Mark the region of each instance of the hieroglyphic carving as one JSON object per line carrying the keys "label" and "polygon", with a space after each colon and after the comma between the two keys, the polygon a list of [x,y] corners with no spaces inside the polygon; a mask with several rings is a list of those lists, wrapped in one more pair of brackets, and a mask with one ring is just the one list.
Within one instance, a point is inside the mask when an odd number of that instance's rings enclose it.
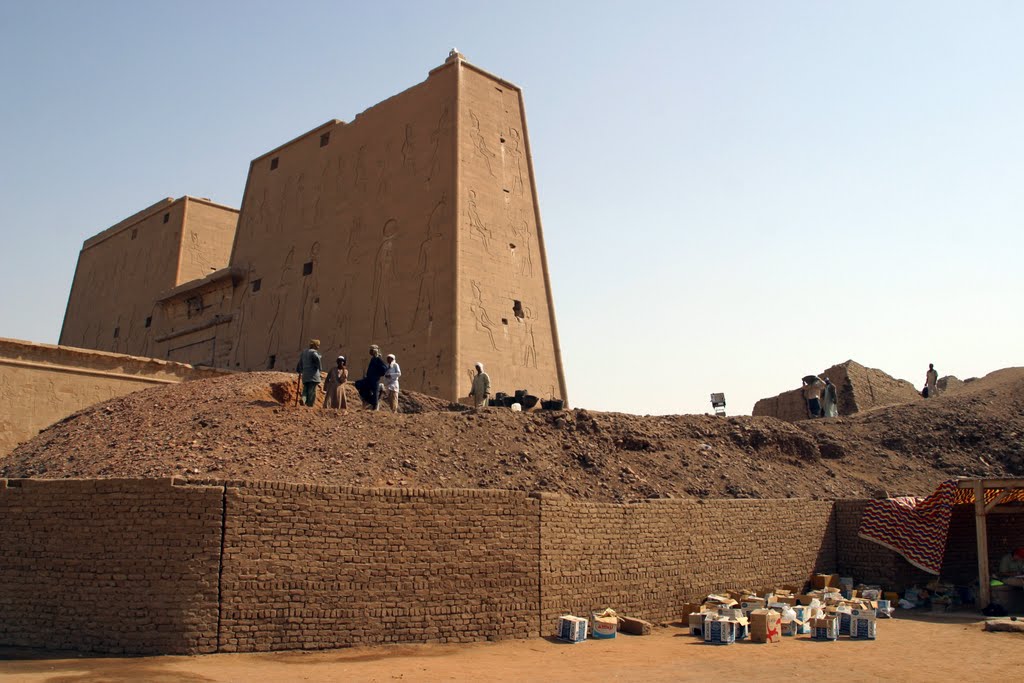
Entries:
{"label": "hieroglyphic carving", "polygon": [[432,178],[434,178],[438,171],[440,162],[439,155],[440,146],[442,139],[446,139],[450,133],[451,119],[449,107],[445,106],[438,120],[435,128],[431,133],[430,138],[432,150],[431,153],[431,163],[427,178],[428,184]]}
{"label": "hieroglyphic carving", "polygon": [[472,301],[470,305],[470,310],[476,323],[476,330],[485,332],[488,336],[493,350],[497,351],[499,348],[495,340],[494,330],[497,326],[490,318],[483,304],[482,290],[479,282],[475,280],[471,280],[471,285],[473,292]]}
{"label": "hieroglyphic carving", "polygon": [[398,219],[390,218],[385,223],[382,230],[382,238],[376,254],[373,285],[371,298],[374,303],[373,328],[373,334],[375,338],[383,335],[391,337],[390,302],[390,289],[396,278],[396,271],[394,265],[394,243],[399,231]]}
{"label": "hieroglyphic carving", "polygon": [[314,311],[319,301],[319,262],[320,242],[314,242],[310,249],[309,260],[312,264],[312,271],[309,275],[305,275],[302,280],[302,305],[298,329],[299,337],[296,348],[302,348],[306,341],[307,323],[312,320]]}
{"label": "hieroglyphic carving", "polygon": [[525,337],[523,349],[523,358],[522,365],[526,367],[538,368],[536,340],[534,332],[535,319],[530,308],[526,307],[524,310],[524,317],[522,322],[525,327]]}
{"label": "hieroglyphic carving", "polygon": [[293,246],[287,253],[280,269],[278,282],[273,294],[271,308],[273,312],[267,328],[267,336],[268,342],[266,355],[268,356],[282,348],[281,342],[282,328],[285,324],[285,315],[288,310],[289,299],[293,288],[294,270],[293,263],[295,250]]}
{"label": "hieroglyphic carving", "polygon": [[481,122],[478,116],[471,110],[470,115],[472,123],[471,135],[474,143],[474,148],[479,156],[483,159],[489,172],[492,177],[497,178],[493,168],[492,159],[496,158],[496,154],[491,149],[481,129]]}
{"label": "hieroglyphic carving", "polygon": [[427,338],[431,338],[433,322],[433,307],[435,298],[437,272],[435,265],[442,255],[438,252],[444,247],[441,243],[445,219],[447,212],[447,195],[443,193],[428,217],[425,232],[419,248],[415,277],[420,280],[416,305],[409,331],[426,329]]}
{"label": "hieroglyphic carving", "polygon": [[468,192],[468,206],[467,208],[471,230],[479,235],[483,243],[485,250],[490,254],[490,241],[493,237],[491,231],[487,226],[480,215],[476,200],[477,196],[475,190],[471,189]]}
{"label": "hieroglyphic carving", "polygon": [[413,174],[416,174],[416,147],[414,139],[414,129],[412,123],[407,123],[404,128],[404,137],[401,151],[403,167]]}
{"label": "hieroglyphic carving", "polygon": [[529,223],[526,219],[524,210],[520,208],[517,217],[510,220],[510,228],[515,240],[516,249],[514,256],[516,260],[516,275],[533,277],[533,245],[532,233]]}
{"label": "hieroglyphic carving", "polygon": [[521,136],[516,128],[510,126],[508,141],[504,148],[503,161],[503,168],[506,188],[509,188],[513,195],[524,195],[524,185],[522,165],[523,155]]}

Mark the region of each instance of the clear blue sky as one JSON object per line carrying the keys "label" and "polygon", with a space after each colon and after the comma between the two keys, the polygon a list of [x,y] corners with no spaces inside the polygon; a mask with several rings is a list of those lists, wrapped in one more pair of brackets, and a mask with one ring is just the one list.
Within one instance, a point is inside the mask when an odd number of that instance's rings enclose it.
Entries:
{"label": "clear blue sky", "polygon": [[419,81],[457,45],[470,61],[523,86],[569,389],[574,405],[642,413],[705,412],[711,391],[726,391],[731,413],[749,412],[755,400],[794,387],[802,376],[850,358],[922,384],[928,361],[942,373],[966,377],[1021,363],[1024,329],[1024,2],[1008,2],[488,2],[6,2],[0,3],[0,231],[0,336],[56,343],[81,241],[161,197],[191,194],[238,206],[250,159],[331,118],[351,119],[356,113]]}

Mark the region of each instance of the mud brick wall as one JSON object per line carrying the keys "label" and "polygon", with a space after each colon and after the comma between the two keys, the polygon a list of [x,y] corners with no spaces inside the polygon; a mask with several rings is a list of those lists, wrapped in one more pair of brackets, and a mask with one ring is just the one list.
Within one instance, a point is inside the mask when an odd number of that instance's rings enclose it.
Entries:
{"label": "mud brick wall", "polygon": [[358,644],[402,642],[466,642],[538,635],[539,589],[539,502],[523,493],[479,490],[366,489],[278,483],[229,485],[227,495],[222,590],[221,651],[240,651],[326,648]]}
{"label": "mud brick wall", "polygon": [[166,480],[94,480],[88,481],[0,480],[0,522],[4,526],[0,551],[0,644],[51,649],[71,649],[113,653],[199,653],[217,650],[218,583],[223,495],[223,487],[179,487]]}
{"label": "mud brick wall", "polygon": [[836,540],[832,517],[833,502],[802,500],[717,500],[704,502],[687,500],[650,501],[633,505],[593,504],[544,495],[541,516],[542,633],[552,632],[558,615],[569,613],[581,615],[606,607],[655,622],[680,620],[683,603],[725,588],[763,588],[791,584],[802,585],[815,571],[831,571],[835,566]]}

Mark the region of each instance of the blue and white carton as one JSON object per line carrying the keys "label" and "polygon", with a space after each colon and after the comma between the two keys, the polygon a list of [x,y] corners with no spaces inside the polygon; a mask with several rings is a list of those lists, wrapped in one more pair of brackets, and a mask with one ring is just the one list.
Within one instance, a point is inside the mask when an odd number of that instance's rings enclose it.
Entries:
{"label": "blue and white carton", "polygon": [[586,618],[569,615],[563,615],[559,620],[557,637],[561,640],[573,643],[581,642],[587,640],[588,621]]}

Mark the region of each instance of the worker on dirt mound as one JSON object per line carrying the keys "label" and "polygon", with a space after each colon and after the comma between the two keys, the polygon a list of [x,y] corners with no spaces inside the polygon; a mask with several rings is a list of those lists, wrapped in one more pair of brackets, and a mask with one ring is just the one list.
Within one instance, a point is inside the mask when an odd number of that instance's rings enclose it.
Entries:
{"label": "worker on dirt mound", "polygon": [[822,413],[824,417],[837,417],[838,413],[837,402],[837,394],[835,385],[831,383],[830,378],[826,377],[822,398]]}
{"label": "worker on dirt mound", "polygon": [[925,398],[934,398],[937,394],[937,386],[938,374],[934,367],[934,365],[930,363],[929,368],[926,374],[925,390],[922,393]]}
{"label": "worker on dirt mound", "polygon": [[383,384],[386,400],[393,413],[399,413],[399,379],[401,375],[401,370],[393,354],[389,354],[386,359],[387,369],[384,375]]}
{"label": "worker on dirt mound", "polygon": [[476,374],[472,381],[470,396],[473,399],[475,408],[479,410],[487,406],[490,393],[490,379],[488,375],[484,370],[484,365],[478,361],[475,365]]}
{"label": "worker on dirt mound", "polygon": [[324,385],[324,390],[325,396],[322,408],[327,408],[347,410],[347,398],[345,386],[348,378],[348,371],[346,358],[343,356],[338,356],[336,361],[337,365],[328,372]]}
{"label": "worker on dirt mound", "polygon": [[381,380],[387,371],[387,366],[381,357],[380,348],[376,345],[372,345],[369,351],[371,358],[364,377],[358,380],[354,384],[363,402],[369,410],[378,410],[380,397],[379,389]]}
{"label": "worker on dirt mound", "polygon": [[319,339],[312,339],[309,343],[309,348],[302,352],[295,371],[300,375],[300,380],[302,384],[302,393],[303,401],[306,406],[313,407],[316,401],[317,389],[322,382],[321,371],[322,365],[319,350],[320,343]]}
{"label": "worker on dirt mound", "polygon": [[802,379],[803,385],[801,391],[806,403],[809,418],[817,418],[822,416],[821,402],[820,400],[825,385],[819,377],[815,376],[806,376]]}

